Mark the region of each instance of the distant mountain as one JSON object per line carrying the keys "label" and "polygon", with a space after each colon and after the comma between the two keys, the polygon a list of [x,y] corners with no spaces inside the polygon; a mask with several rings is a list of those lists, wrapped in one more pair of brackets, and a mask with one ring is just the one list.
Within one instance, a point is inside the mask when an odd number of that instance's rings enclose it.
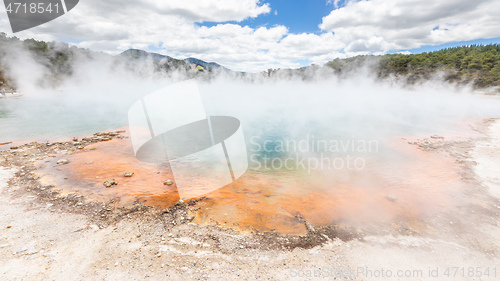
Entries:
{"label": "distant mountain", "polygon": [[[312,65],[295,69],[269,69],[260,73],[248,73],[232,71],[214,62],[207,62],[196,58],[178,59],[168,56],[136,49],[130,49],[117,56],[110,55],[57,42],[47,42],[31,39],[21,40],[16,37],[9,37],[4,33],[0,32],[0,81],[4,88],[19,88],[24,81],[15,79],[13,73],[11,59],[19,55],[12,50],[22,50],[28,52],[36,63],[40,66],[43,74],[37,81],[38,85],[43,88],[50,88],[57,87],[77,73],[78,64],[84,61],[103,62],[110,62],[113,67],[121,67],[138,75],[162,75],[167,76],[180,74],[190,78],[199,77],[208,79],[224,72],[238,78],[250,80],[257,79],[297,79],[306,80],[327,79],[334,76],[343,78],[360,75],[360,69],[368,71],[380,79],[394,79],[410,85],[440,78],[456,85],[472,85],[476,88],[495,88],[500,92],[500,44],[480,45],[471,45],[445,49],[428,53],[412,54],[389,54],[378,56],[372,55],[333,59],[324,66]],[[147,60],[142,61],[141,58],[151,58],[152,64]]]}
{"label": "distant mountain", "polygon": [[120,56],[132,58],[152,58],[156,62],[164,60],[170,62],[174,61],[178,63],[182,61],[190,65],[193,64],[196,66],[200,66],[204,69],[208,70],[208,71],[216,69],[225,70],[229,71],[229,69],[222,66],[214,62],[206,62],[202,60],[195,58],[189,58],[182,60],[176,59],[169,56],[163,55],[157,53],[153,53],[142,50],[136,49],[130,49],[120,54]]}
{"label": "distant mountain", "polygon": [[214,62],[206,62],[202,60],[195,58],[188,58],[183,60],[190,63],[190,64],[194,64],[199,65],[206,69],[213,68],[221,68],[225,70],[230,70]]}
{"label": "distant mountain", "polygon": [[155,53],[150,53],[143,50],[135,49],[130,49],[121,53],[120,56],[132,58],[141,58],[150,57],[154,60],[160,60],[165,59],[169,60],[173,59],[172,57]]}

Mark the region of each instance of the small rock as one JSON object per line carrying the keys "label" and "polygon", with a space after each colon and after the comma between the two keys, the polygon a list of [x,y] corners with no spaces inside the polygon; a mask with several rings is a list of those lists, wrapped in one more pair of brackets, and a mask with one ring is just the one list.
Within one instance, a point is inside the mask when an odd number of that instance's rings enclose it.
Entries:
{"label": "small rock", "polygon": [[90,227],[89,228],[95,231],[99,230],[99,227],[97,225],[93,224],[88,226]]}
{"label": "small rock", "polygon": [[103,183],[106,188],[109,188],[113,186],[113,185],[117,185],[119,183],[114,180],[116,179],[111,179],[109,180],[108,180]]}
{"label": "small rock", "polygon": [[445,138],[441,136],[434,134],[436,135],[432,135],[431,138],[436,139],[443,139]]}
{"label": "small rock", "polygon": [[70,161],[66,159],[61,159],[57,161],[56,164],[59,165],[64,165],[70,163]]}
{"label": "small rock", "polygon": [[77,146],[76,148],[80,150],[84,149],[84,146]]}
{"label": "small rock", "polygon": [[126,172],[124,175],[124,177],[131,177],[135,174],[132,172]]}
{"label": "small rock", "polygon": [[40,251],[33,249],[29,250],[26,252],[26,255],[32,255],[37,253]]}
{"label": "small rock", "polygon": [[396,202],[397,201],[397,197],[393,195],[389,195],[385,197],[386,199],[392,202]]}
{"label": "small rock", "polygon": [[10,149],[15,150],[15,149],[19,149],[19,147],[17,146],[14,146],[10,147]]}
{"label": "small rock", "polygon": [[167,179],[164,183],[164,185],[171,186],[173,183],[173,181],[169,179]]}

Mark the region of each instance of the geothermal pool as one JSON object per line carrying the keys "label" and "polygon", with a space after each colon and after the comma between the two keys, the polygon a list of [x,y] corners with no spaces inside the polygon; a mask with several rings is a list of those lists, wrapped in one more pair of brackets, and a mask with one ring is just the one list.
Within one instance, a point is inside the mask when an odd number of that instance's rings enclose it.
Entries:
{"label": "geothermal pool", "polygon": [[[449,155],[442,151],[427,151],[413,142],[439,146],[445,141],[440,138],[405,136],[388,138],[377,150],[363,156],[362,167],[319,166],[314,169],[291,169],[275,165],[266,167],[262,161],[259,166],[251,164],[246,174],[231,184],[196,198],[182,198],[186,200],[202,198],[196,205],[198,209],[194,222],[202,224],[215,223],[245,231],[256,229],[260,231],[276,231],[281,233],[300,234],[307,232],[304,224],[297,219],[298,214],[315,226],[325,226],[335,224],[343,224],[351,226],[390,225],[396,222],[404,222],[414,231],[424,231],[420,222],[428,216],[445,212],[461,204],[465,199],[466,182],[462,181],[461,166]],[[91,200],[95,200],[119,207],[130,207],[137,203],[160,208],[173,207],[180,199],[170,167],[168,163],[154,164],[140,162],[134,155],[130,139],[124,138],[93,144],[67,155],[51,157],[37,164],[40,168],[37,173],[44,184],[53,185],[62,190],[63,194],[78,193]],[[465,129],[459,134],[445,136],[457,140],[469,137],[479,137],[478,133]],[[109,179],[115,179],[119,184],[107,189],[102,183]],[[192,182],[203,183],[204,178],[197,175],[197,171],[193,171]],[[56,165],[57,161],[64,158],[71,161],[66,165]],[[170,186],[163,184],[166,179],[173,179],[175,184]],[[124,177],[125,172],[134,172],[133,177]],[[283,160],[294,153],[288,153]]]}
{"label": "geothermal pool", "polygon": [[[428,217],[452,210],[466,201],[469,182],[463,179],[464,164],[446,150],[449,144],[485,136],[476,130],[484,118],[498,116],[499,99],[449,92],[434,88],[411,91],[379,85],[339,85],[299,83],[293,84],[245,85],[215,83],[199,88],[208,115],[230,116],[238,118],[242,125],[249,157],[249,168],[244,175],[231,184],[197,198],[180,198],[169,163],[152,164],[141,162],[134,155],[130,138],[115,139],[90,145],[80,150],[56,153],[48,158],[37,162],[42,183],[56,186],[63,194],[76,193],[84,195],[89,200],[95,200],[119,207],[128,207],[139,204],[161,208],[173,207],[179,200],[199,199],[194,222],[201,224],[218,224],[245,231],[276,231],[281,233],[300,234],[307,232],[306,226],[297,217],[302,217],[314,226],[339,225],[359,226],[376,228],[381,225],[396,227],[401,223],[415,232],[426,231],[424,220]],[[0,142],[67,141],[104,130],[125,130],[127,135],[127,110],[137,97],[113,94],[103,101],[94,95],[86,100],[58,99],[53,96],[0,101]],[[194,170],[191,181],[202,184],[206,179]],[[114,178],[119,184],[107,189],[102,182]],[[59,159],[69,159],[68,165],[55,165]],[[365,143],[364,147],[350,147],[349,142]],[[174,181],[173,186],[163,185],[168,178]],[[134,172],[132,177],[123,177],[125,172]],[[309,146],[298,147],[305,139]],[[9,149],[10,145],[1,145],[0,149]]]}

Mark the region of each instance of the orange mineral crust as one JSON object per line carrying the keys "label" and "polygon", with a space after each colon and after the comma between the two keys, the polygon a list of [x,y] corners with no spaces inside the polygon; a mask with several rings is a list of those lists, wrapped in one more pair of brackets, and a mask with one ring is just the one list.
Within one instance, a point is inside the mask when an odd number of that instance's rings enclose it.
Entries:
{"label": "orange mineral crust", "polygon": [[[218,224],[242,230],[276,231],[282,233],[299,234],[307,232],[304,224],[297,219],[298,214],[315,226],[342,224],[351,226],[386,224],[403,221],[418,227],[419,221],[454,207],[462,201],[465,182],[461,180],[461,168],[454,159],[443,152],[425,151],[416,145],[409,144],[406,138],[394,137],[386,140],[385,148],[365,159],[366,163],[363,169],[314,170],[310,172],[302,171],[258,171],[249,169],[243,176],[231,184],[204,195],[203,199],[196,203],[194,222],[201,224]],[[160,208],[173,207],[180,198],[168,163],[154,164],[141,162],[135,158],[130,139],[126,138],[96,143],[66,155],[49,158],[50,162],[40,162],[39,174],[43,183],[55,185],[65,193],[79,192],[88,199],[103,202],[111,202],[116,206],[131,206],[137,203]],[[114,178],[117,184],[107,188],[103,182]],[[55,165],[60,158],[71,161],[64,165]],[[193,170],[193,181],[204,182]],[[165,183],[169,179],[173,181],[172,186]],[[124,177],[127,172],[134,174],[130,177]]]}

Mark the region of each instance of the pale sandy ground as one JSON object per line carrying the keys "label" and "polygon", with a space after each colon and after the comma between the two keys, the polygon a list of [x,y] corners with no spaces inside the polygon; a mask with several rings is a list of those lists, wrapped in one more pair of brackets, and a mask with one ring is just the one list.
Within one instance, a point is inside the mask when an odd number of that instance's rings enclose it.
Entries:
{"label": "pale sandy ground", "polygon": [[500,167],[499,163],[500,159],[500,122],[494,122],[489,129],[489,135],[492,137],[488,141],[478,142],[473,152],[476,163],[475,172],[483,181],[483,187],[488,188],[490,192],[498,198],[500,198]]}
{"label": "pale sandy ground", "polygon": [[[232,234],[190,224],[181,226],[168,233],[160,227],[134,219],[122,221],[115,226],[101,229],[95,225],[90,224],[84,216],[50,211],[50,206],[35,206],[32,198],[14,198],[10,196],[13,190],[6,191],[5,180],[13,175],[12,171],[0,169],[2,194],[0,201],[1,228],[0,233],[0,280],[198,280],[219,280],[254,279],[286,280],[290,272],[290,267],[301,267],[306,266],[312,268],[325,264],[338,267],[346,264],[340,246],[342,242],[336,241],[325,247],[309,250],[297,249],[291,252],[241,249],[232,249],[240,235]],[[212,232],[218,241],[217,251],[213,251],[216,241],[205,239]]]}
{"label": "pale sandy ground", "polygon": [[335,239],[325,245],[306,250],[297,248],[291,251],[250,249],[242,246],[240,242],[250,235],[187,224],[167,230],[147,220],[125,219],[114,225],[100,229],[97,225],[92,224],[86,216],[60,212],[47,205],[36,204],[34,195],[16,193],[16,184],[7,185],[7,181],[13,176],[14,170],[0,167],[0,280],[256,280],[260,279],[269,280],[500,280],[500,225],[500,124],[498,120],[489,127],[489,138],[477,142],[472,150],[467,152],[469,158],[477,164],[471,164],[471,171],[476,183],[469,193],[471,204],[466,203],[447,214],[437,214],[425,222],[430,230],[426,234],[371,236],[364,239],[345,242]]}

